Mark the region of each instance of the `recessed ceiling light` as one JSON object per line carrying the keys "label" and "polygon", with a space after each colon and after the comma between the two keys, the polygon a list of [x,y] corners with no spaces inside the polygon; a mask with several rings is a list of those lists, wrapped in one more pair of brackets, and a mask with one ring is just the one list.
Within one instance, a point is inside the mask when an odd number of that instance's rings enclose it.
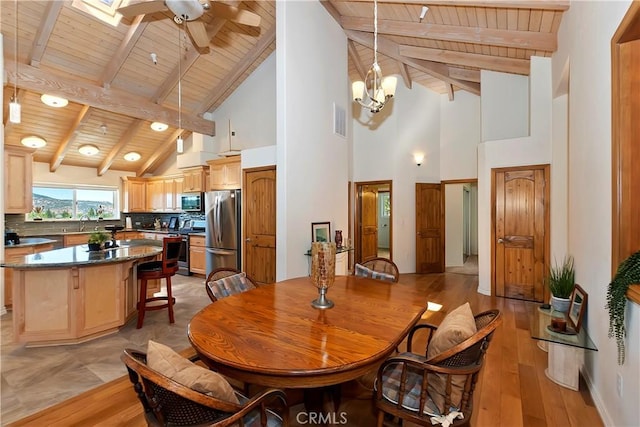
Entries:
{"label": "recessed ceiling light", "polygon": [[89,144],[85,144],[85,145],[80,146],[78,150],[81,154],[88,156],[92,156],[98,153],[99,152],[99,148],[97,146]]}
{"label": "recessed ceiling light", "polygon": [[160,122],[152,122],[150,126],[152,130],[159,132],[160,132],[164,131],[168,129],[168,125],[164,123]]}
{"label": "recessed ceiling light", "polygon": [[141,156],[139,153],[135,152],[129,152],[125,154],[124,157],[125,160],[133,162],[138,160],[142,157]]}
{"label": "recessed ceiling light", "polygon": [[45,146],[46,144],[46,140],[40,137],[33,135],[29,136],[28,136],[21,139],[21,143],[25,146],[32,148],[40,148]]}
{"label": "recessed ceiling light", "polygon": [[57,108],[64,107],[68,104],[68,100],[63,98],[51,95],[45,94],[44,93],[41,97],[41,101],[46,105]]}

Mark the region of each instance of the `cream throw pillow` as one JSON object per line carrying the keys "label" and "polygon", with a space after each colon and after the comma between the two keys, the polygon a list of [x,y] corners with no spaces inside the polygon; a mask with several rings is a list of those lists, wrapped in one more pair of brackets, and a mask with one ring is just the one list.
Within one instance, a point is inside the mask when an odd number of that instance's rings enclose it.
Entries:
{"label": "cream throw pillow", "polygon": [[[469,303],[467,302],[449,313],[445,317],[434,333],[427,349],[427,360],[447,350],[464,341],[477,332],[475,321]],[[445,400],[447,375],[442,374],[429,374],[428,379],[428,392],[432,399],[442,412],[449,408],[444,408]],[[452,376],[452,405],[459,408],[466,376]]]}
{"label": "cream throw pillow", "polygon": [[196,365],[173,350],[168,346],[149,340],[147,352],[147,364],[150,368],[179,383],[194,390],[222,400],[238,404],[239,402],[232,387],[223,376],[206,368]]}

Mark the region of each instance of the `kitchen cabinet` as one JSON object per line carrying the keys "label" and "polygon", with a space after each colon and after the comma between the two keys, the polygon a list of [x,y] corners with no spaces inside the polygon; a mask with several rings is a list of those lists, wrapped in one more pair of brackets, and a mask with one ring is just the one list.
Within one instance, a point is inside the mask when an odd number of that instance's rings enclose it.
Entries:
{"label": "kitchen cabinet", "polygon": [[164,201],[165,197],[164,180],[162,179],[154,179],[152,180],[148,180],[146,186],[146,203],[147,211],[154,212],[164,212]]}
{"label": "kitchen cabinet", "polygon": [[[6,262],[10,262],[21,261],[24,256],[36,253],[52,250],[55,248],[52,243],[29,246],[15,247],[5,246],[5,258]],[[11,307],[13,303],[13,291],[12,287],[13,281],[13,274],[14,270],[10,268],[4,268],[4,301],[5,307]]]}
{"label": "kitchen cabinet", "polygon": [[32,164],[33,158],[32,151],[21,147],[5,146],[4,163],[5,207],[5,213],[26,213],[31,212],[33,208],[32,193]]}
{"label": "kitchen cabinet", "polygon": [[127,177],[123,178],[123,212],[147,212],[146,203],[147,205],[146,196],[147,179],[143,178]]}
{"label": "kitchen cabinet", "polygon": [[164,186],[165,204],[164,202],[165,211],[169,212],[174,211],[181,211],[181,199],[180,197],[183,191],[183,185],[184,179],[181,175],[180,177],[164,177]]}
{"label": "kitchen cabinet", "polygon": [[198,167],[183,169],[183,192],[203,192],[207,190],[205,187],[205,172],[207,168],[206,166],[198,166]]}
{"label": "kitchen cabinet", "polygon": [[81,234],[67,234],[63,236],[63,241],[64,247],[75,246],[80,245],[84,245],[88,243],[88,239],[91,233],[83,233]]}
{"label": "kitchen cabinet", "polygon": [[240,156],[231,156],[226,158],[220,159],[210,160],[207,162],[209,166],[209,188],[212,190],[239,189],[241,188],[241,161]]}
{"label": "kitchen cabinet", "polygon": [[191,273],[203,274],[204,276],[206,273],[206,259],[205,240],[204,236],[189,235],[189,269]]}

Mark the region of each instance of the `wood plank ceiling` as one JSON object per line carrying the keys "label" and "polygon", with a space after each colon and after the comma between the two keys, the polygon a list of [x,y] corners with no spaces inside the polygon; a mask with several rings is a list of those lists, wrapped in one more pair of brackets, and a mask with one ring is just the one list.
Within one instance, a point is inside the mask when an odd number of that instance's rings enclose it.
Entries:
{"label": "wood plank ceiling", "polygon": [[[35,161],[48,163],[53,172],[61,165],[74,165],[94,168],[100,176],[110,169],[135,172],[139,175],[152,172],[174,151],[180,120],[185,138],[190,131],[215,135],[214,123],[205,119],[205,113],[214,111],[275,49],[275,0],[223,2],[261,15],[259,28],[234,23],[208,13],[202,16],[212,43],[206,51],[196,49],[187,34],[173,21],[171,12],[156,13],[122,20],[116,25],[105,23],[91,14],[91,0],[63,1],[1,1],[0,5],[5,71],[4,101],[5,145],[19,145],[23,136],[34,134],[47,139],[47,145],[34,152]],[[557,32],[563,13],[569,6],[569,0],[442,0],[428,1],[406,0],[378,0],[379,62],[384,75],[398,74],[407,87],[418,84],[454,99],[456,89],[480,94],[480,69],[528,75],[530,56],[550,56],[557,48]],[[326,0],[320,2],[342,27],[348,39],[349,64],[348,71],[350,80],[361,80],[373,61],[373,0]],[[8,119],[9,103],[14,93],[22,106],[22,123],[13,125]],[[69,106],[62,108],[46,107],[39,99],[44,92],[69,99]],[[89,158],[76,150],[82,144],[96,144],[101,152]],[[148,125],[155,120],[170,124],[168,131],[154,133]],[[124,161],[123,153],[138,151],[142,157],[137,163]],[[419,18],[424,5],[429,7],[424,19]],[[149,57],[152,52],[157,54],[157,65]],[[179,115],[179,87],[182,97]]]}

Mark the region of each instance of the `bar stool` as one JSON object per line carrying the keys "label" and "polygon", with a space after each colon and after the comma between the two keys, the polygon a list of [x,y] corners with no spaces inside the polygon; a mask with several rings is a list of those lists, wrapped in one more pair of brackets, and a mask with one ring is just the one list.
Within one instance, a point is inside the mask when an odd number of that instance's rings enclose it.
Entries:
{"label": "bar stool", "polygon": [[[165,237],[163,240],[163,247],[162,260],[158,261],[152,261],[139,264],[137,268],[137,276],[140,281],[140,292],[138,301],[138,314],[137,327],[138,329],[142,327],[145,314],[146,311],[168,308],[170,323],[174,323],[173,305],[176,299],[172,296],[171,283],[171,277],[179,270],[178,262],[181,246],[183,244],[181,235],[175,237]],[[166,278],[167,296],[153,297],[147,299],[147,280]],[[166,303],[160,304],[154,303],[157,301],[166,301]]]}

